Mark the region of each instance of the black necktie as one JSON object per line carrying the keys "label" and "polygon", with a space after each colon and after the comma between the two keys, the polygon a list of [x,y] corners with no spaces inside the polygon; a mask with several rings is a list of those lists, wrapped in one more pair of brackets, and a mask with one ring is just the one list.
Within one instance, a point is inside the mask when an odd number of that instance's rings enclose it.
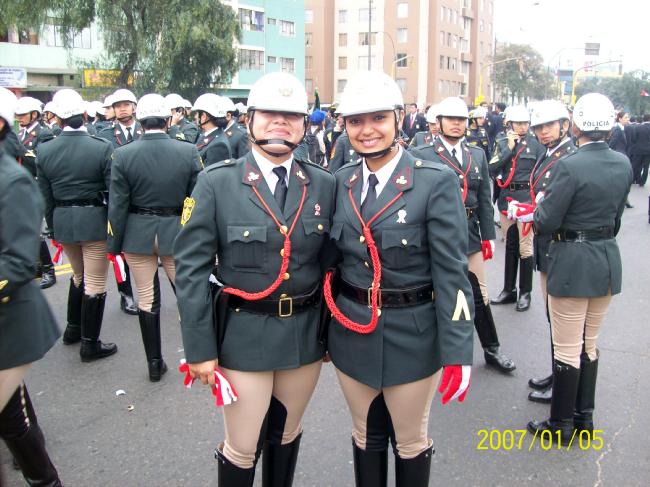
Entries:
{"label": "black necktie", "polygon": [[369,211],[371,207],[377,198],[376,188],[378,181],[376,175],[371,173],[368,178],[368,185],[369,185],[366,196],[362,204],[361,211],[363,219],[367,222],[370,216]]}
{"label": "black necktie", "polygon": [[274,194],[275,199],[281,211],[285,211],[284,210],[287,192],[287,185],[285,180],[287,172],[286,168],[282,166],[277,167],[273,168],[273,173],[277,176],[279,180],[276,184]]}
{"label": "black necktie", "polygon": [[456,155],[456,148],[453,148],[451,153],[453,160],[457,163],[459,168],[462,168],[462,164],[459,160]]}
{"label": "black necktie", "polygon": [[133,140],[132,134],[131,129],[132,131],[131,127],[127,127],[127,137],[126,139],[127,143]]}

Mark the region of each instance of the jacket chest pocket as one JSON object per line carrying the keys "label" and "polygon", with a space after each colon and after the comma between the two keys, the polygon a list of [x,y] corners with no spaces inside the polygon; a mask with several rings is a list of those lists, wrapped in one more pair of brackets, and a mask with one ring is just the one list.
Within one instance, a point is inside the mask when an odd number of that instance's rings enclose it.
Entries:
{"label": "jacket chest pocket", "polygon": [[402,226],[404,227],[383,230],[381,234],[382,241],[381,242],[381,259],[389,268],[405,268],[417,266],[421,263],[418,258],[414,258],[414,251],[421,247],[421,232],[419,226]]}
{"label": "jacket chest pocket", "polygon": [[238,270],[245,272],[265,272],[266,266],[266,256],[267,226],[227,226],[227,239],[230,250],[230,266]]}
{"label": "jacket chest pocket", "polygon": [[292,254],[296,256],[296,261],[301,265],[316,261],[319,252],[324,242],[325,237],[330,233],[330,222],[328,218],[318,217],[301,217],[302,228],[304,231],[304,241],[299,248],[297,242],[293,246],[295,250]]}
{"label": "jacket chest pocket", "polygon": [[483,179],[480,171],[477,171],[478,167],[475,166],[470,169],[470,171],[467,176],[468,182],[468,187],[474,189],[479,187]]}

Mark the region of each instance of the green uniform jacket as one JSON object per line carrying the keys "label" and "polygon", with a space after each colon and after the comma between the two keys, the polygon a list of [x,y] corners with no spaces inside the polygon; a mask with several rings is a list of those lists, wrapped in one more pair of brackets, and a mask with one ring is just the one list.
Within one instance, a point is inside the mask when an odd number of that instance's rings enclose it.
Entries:
{"label": "green uniform jacket", "polygon": [[[570,230],[592,230],[604,226],[613,227],[618,231],[625,203],[633,179],[631,165],[627,157],[610,149],[606,142],[594,142],[579,148],[576,152],[561,159],[555,166],[545,198],[537,207],[534,217],[536,232],[550,234],[561,229]],[[549,295],[560,297],[597,297],[607,295],[610,288],[613,295],[621,292],[622,266],[617,241],[613,238],[605,240],[580,242],[552,242],[549,247],[547,288]]]}
{"label": "green uniform jacket", "polygon": [[[173,243],[180,228],[180,212],[185,198],[190,195],[195,184],[197,175],[201,170],[201,163],[196,146],[171,139],[164,133],[145,133],[140,139],[115,151],[112,164],[108,218],[110,223],[108,237],[108,251],[113,254],[124,252],[152,255],[156,236],[158,241],[159,255],[172,255]],[[131,206],[143,208],[177,208],[179,212],[178,216],[163,216],[143,215],[129,212]]]}
{"label": "green uniform jacket", "polygon": [[245,156],[250,150],[250,142],[248,136],[247,131],[241,129],[235,124],[225,129],[225,133],[229,140],[232,153],[232,158],[237,159]]}
{"label": "green uniform jacket", "polygon": [[199,130],[195,123],[191,122],[186,118],[183,118],[180,123],[180,125],[174,125],[169,128],[169,137],[191,143],[195,145],[199,136]]}
{"label": "green uniform jacket", "polygon": [[[329,351],[335,366],[354,379],[376,389],[414,381],[431,375],[445,364],[472,364],[473,342],[473,297],[467,274],[467,231],[466,218],[458,188],[458,180],[452,171],[439,163],[416,159],[404,151],[393,174],[370,210],[373,215],[402,191],[403,195],[373,222],[371,229],[379,251],[382,265],[381,288],[402,289],[434,284],[435,301],[405,308],[384,308],[375,331],[366,335],[350,331],[334,319],[329,330]],[[347,165],[336,173],[337,197],[331,235],[342,256],[339,268],[342,279],[358,288],[367,288],[371,285],[373,272],[366,245],[360,241],[362,228],[349,197],[350,188],[358,209],[363,185],[362,167],[360,162]],[[345,315],[358,323],[369,323],[371,315],[369,307],[339,295],[337,305]]]}
{"label": "green uniform jacket", "polygon": [[50,130],[43,124],[39,122],[33,129],[26,133],[20,141],[24,148],[24,150],[19,161],[30,173],[35,178],[37,174],[36,161],[36,156],[41,145],[51,140],[55,137]]}
{"label": "green uniform jacket", "polygon": [[[577,149],[571,140],[568,140],[547,156],[545,155],[536,165],[532,173],[532,190],[535,196],[542,191],[546,193],[553,169],[558,160],[567,155],[574,153]],[[551,234],[535,234],[533,241],[535,266],[538,271],[548,273],[548,258],[549,246],[552,240]]]}
{"label": "green uniform jacket", "polygon": [[467,256],[482,250],[481,240],[494,240],[496,236],[494,225],[494,211],[491,198],[490,182],[486,158],[482,149],[463,143],[463,161],[462,174],[457,172],[448,161],[454,160],[438,137],[432,146],[425,145],[416,148],[411,152],[414,157],[439,162],[446,165],[455,172],[458,178],[462,195],[464,178],[468,180],[468,189],[466,199],[464,203],[465,207],[475,209],[471,218],[466,218],[468,227],[468,243]]}
{"label": "green uniform jacket", "polygon": [[436,138],[436,136],[429,131],[422,131],[416,133],[413,138],[410,142],[409,147],[414,148],[421,146],[426,145],[432,146]]}
{"label": "green uniform jacket", "polygon": [[[278,276],[282,259],[280,253],[285,239],[253,191],[255,186],[282,225],[290,227],[297,212],[303,188],[308,192],[300,218],[291,237],[292,247],[288,271],[289,276],[268,299],[279,299],[280,295],[297,296],[308,293],[320,283],[323,275],[319,256],[327,240],[334,203],[335,182],[333,176],[318,166],[294,159],[289,181],[284,213],[280,211],[251,153],[239,160],[227,160],[205,169],[199,176],[192,195],[192,210],[184,209],[184,225],[175,241],[176,286],[186,358],[190,364],[217,358],[216,336],[213,326],[210,290],[208,281],[217,254],[219,260],[218,277],[220,282],[252,293],[266,289]],[[316,307],[286,318],[230,310],[226,319],[227,327],[219,360],[224,367],[240,370],[257,371],[295,368],[316,361],[323,356],[324,351],[317,338],[320,308]]]}
{"label": "green uniform jacket", "polygon": [[[128,144],[127,139],[127,134],[122,131],[121,126],[116,120],[115,122],[98,132],[97,136],[110,141],[114,149],[116,149],[121,146]],[[133,126],[132,138],[131,142],[138,139],[142,135],[143,131],[140,124],[137,120]]]}
{"label": "green uniform jacket", "polygon": [[38,180],[46,205],[45,216],[48,227],[53,229],[55,238],[59,243],[106,240],[106,228],[107,210],[106,206],[98,206],[56,207],[55,200],[104,200],[110,184],[110,178],[112,147],[106,140],[90,135],[83,131],[64,131],[59,137],[43,145],[39,152],[37,160],[39,172]]}
{"label": "green uniform jacket", "polygon": [[329,163],[329,169],[333,174],[339,169],[350,162],[359,162],[361,159],[352,147],[346,132],[345,132],[339,136],[334,147],[334,151]]}
{"label": "green uniform jacket", "polygon": [[465,140],[468,145],[479,147],[484,151],[487,161],[491,160],[491,153],[489,141],[488,137],[487,132],[484,127],[479,127],[475,129],[466,128],[466,133]]}
{"label": "green uniform jacket", "polygon": [[221,161],[232,158],[232,150],[228,139],[223,130],[219,128],[217,128],[208,135],[200,134],[197,140],[196,146],[200,154],[203,165],[207,167]]}
{"label": "green uniform jacket", "polygon": [[[489,163],[490,176],[497,178],[501,176],[500,182],[506,182],[514,163],[515,168],[511,183],[523,183],[528,184],[531,172],[536,162],[545,154],[546,148],[539,143],[533,135],[527,134],[525,138],[521,139],[515,146],[513,150],[509,149],[506,136],[497,140],[494,154]],[[531,203],[529,188],[514,190],[507,187],[500,190],[497,204],[500,211],[507,210],[508,202],[506,198],[510,197],[515,200],[522,202]]]}
{"label": "green uniform jacket", "polygon": [[15,160],[5,154],[4,149],[0,145],[0,360],[0,370],[8,369],[33,362],[41,358],[54,344],[61,334],[48,304],[34,280],[35,264],[38,260],[40,231],[43,214],[43,203],[35,182],[26,170],[17,165]]}

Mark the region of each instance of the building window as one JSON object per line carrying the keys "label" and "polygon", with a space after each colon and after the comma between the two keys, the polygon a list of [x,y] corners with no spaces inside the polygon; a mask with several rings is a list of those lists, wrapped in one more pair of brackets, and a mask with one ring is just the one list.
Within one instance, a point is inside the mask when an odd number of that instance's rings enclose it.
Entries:
{"label": "building window", "polygon": [[479,0],[479,9],[480,11],[484,10],[484,0]]}
{"label": "building window", "polygon": [[401,2],[403,3],[397,3],[397,17],[400,18],[407,18],[408,16],[408,3]]}
{"label": "building window", "polygon": [[463,96],[467,96],[467,83],[461,83],[460,86],[460,95]]}
{"label": "building window", "polygon": [[471,29],[471,25],[472,19],[468,17],[463,17],[463,26],[465,33],[466,31],[466,36],[469,36],[469,33]]}
{"label": "building window", "polygon": [[451,22],[452,16],[451,17],[451,12],[452,12],[450,8],[447,8],[446,11],[446,18],[447,22]]}
{"label": "building window", "polygon": [[309,32],[306,32],[305,35],[305,46],[308,47],[312,46],[313,38],[313,33]]}
{"label": "building window", "polygon": [[358,69],[361,70],[365,70],[369,69],[372,70],[375,66],[376,68],[375,56],[373,55],[371,56],[370,61],[370,69],[368,66],[368,56],[366,55],[361,55],[363,56],[358,56]]}
{"label": "building window", "polygon": [[447,7],[441,6],[440,15],[441,18],[439,19],[442,21],[444,21],[445,16],[445,12],[446,8]]}
{"label": "building window", "polygon": [[463,8],[471,9],[471,0],[463,0],[462,3]]}
{"label": "building window", "polygon": [[239,9],[239,13],[240,23],[243,30],[250,31],[264,31],[264,13],[260,11],[251,10],[247,9]]}
{"label": "building window", "polygon": [[306,9],[305,12],[305,22],[306,24],[310,24],[313,23],[314,18],[314,14],[313,10]]}
{"label": "building window", "polygon": [[339,33],[338,42],[339,47],[346,47],[347,45],[347,33]]}
{"label": "building window", "polygon": [[239,54],[239,66],[241,70],[264,70],[264,51],[260,50],[256,50],[240,49]]}
{"label": "building window", "polygon": [[484,30],[484,21],[481,19],[479,22],[479,28],[480,32],[483,32]]}
{"label": "building window", "polygon": [[340,79],[338,80],[337,81],[337,92],[339,93],[343,92],[344,89],[347,82],[347,80],[345,79]]}
{"label": "building window", "polygon": [[295,72],[295,59],[293,58],[286,58],[282,57],[281,60],[282,72],[286,72],[293,73]]}
{"label": "building window", "polygon": [[463,53],[469,53],[469,41],[466,39],[462,38],[460,44],[460,52]]}
{"label": "building window", "polygon": [[[359,45],[362,46],[368,46],[368,32],[363,32],[359,33]],[[376,34],[375,32],[371,32],[370,39],[370,45],[376,45]]]}
{"label": "building window", "polygon": [[439,65],[439,69],[443,70],[444,68],[445,70],[445,56],[441,55],[440,58]]}
{"label": "building window", "polygon": [[305,89],[308,94],[309,94],[313,92],[313,80],[311,79],[305,79]]}
{"label": "building window", "polygon": [[396,83],[402,92],[403,93],[405,93],[407,88],[407,80],[404,78],[398,78],[394,81],[396,81]]}
{"label": "building window", "polygon": [[[359,11],[359,22],[365,22],[367,23],[369,21],[368,14],[369,9],[367,8],[360,8]],[[372,8],[370,13],[371,17],[370,21],[375,21],[377,18],[376,13],[376,9]]]}
{"label": "building window", "polygon": [[451,46],[452,42],[452,35],[451,33],[447,33],[446,45],[449,47]]}
{"label": "building window", "polygon": [[305,69],[312,69],[313,65],[313,56],[306,56],[305,59]]}
{"label": "building window", "polygon": [[338,22],[341,23],[347,23],[348,11],[346,10],[339,10],[338,13]]}
{"label": "building window", "polygon": [[464,75],[469,75],[470,67],[471,63],[470,62],[462,61],[461,66],[461,73]]}
{"label": "building window", "polygon": [[274,64],[277,63],[277,57],[275,56],[268,56],[267,58],[267,62],[270,64]]}
{"label": "building window", "polygon": [[451,58],[451,69],[455,74],[457,71],[457,58]]}
{"label": "building window", "polygon": [[458,37],[457,35],[453,35],[452,38],[452,46],[453,48],[457,48],[458,46]]}
{"label": "building window", "polygon": [[440,44],[443,45],[445,44],[446,33],[443,31],[441,31],[440,34]]}
{"label": "building window", "polygon": [[455,26],[458,22],[458,12],[454,10],[453,12],[452,10],[452,22]]}
{"label": "building window", "polygon": [[267,24],[270,25],[276,25],[276,19],[274,18],[267,18]]}
{"label": "building window", "polygon": [[446,57],[446,69],[449,70],[451,69],[451,57],[447,56],[449,57]]}
{"label": "building window", "polygon": [[339,57],[338,58],[338,69],[344,70],[342,69],[347,69],[347,57],[345,56],[341,56]]}
{"label": "building window", "polygon": [[395,60],[395,64],[397,68],[403,68],[407,67],[408,58],[406,53],[397,53],[396,56]]}
{"label": "building window", "polygon": [[408,40],[408,32],[407,28],[398,28],[397,31],[397,42],[400,43],[406,43]]}
{"label": "building window", "polygon": [[[52,47],[64,47],[63,38],[60,33],[60,25],[46,24],[43,32],[46,45]],[[72,40],[72,47],[76,48],[91,49],[91,37],[90,28],[85,28],[76,34]],[[57,19],[50,19],[55,21]],[[29,43],[27,42],[21,42],[22,43]]]}
{"label": "building window", "polygon": [[295,23],[290,21],[279,20],[279,25],[280,35],[285,36],[291,37],[295,37]]}

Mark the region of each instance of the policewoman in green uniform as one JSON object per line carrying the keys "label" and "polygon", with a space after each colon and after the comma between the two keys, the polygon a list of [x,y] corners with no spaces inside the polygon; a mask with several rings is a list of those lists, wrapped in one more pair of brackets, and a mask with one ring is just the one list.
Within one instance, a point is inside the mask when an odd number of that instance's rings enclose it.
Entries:
{"label": "policewoman in green uniform", "polygon": [[136,117],[142,126],[144,133],[140,139],[115,151],[112,164],[108,221],[108,252],[114,256],[124,253],[133,275],[138,292],[138,317],[151,381],[159,381],[168,368],[162,357],[160,323],[160,308],[161,302],[158,266],[159,258],[172,287],[175,280],[175,267],[172,254],[173,242],[180,228],[180,220],[184,199],[190,196],[198,174],[202,168],[197,149],[194,145],[171,139],[166,132],[170,112],[164,98],[157,94],[147,94],[140,99],[136,111]]}
{"label": "policewoman in green uniform", "polygon": [[4,440],[15,459],[29,485],[56,487],[61,485],[57,472],[46,450],[43,434],[38,424],[35,412],[23,380],[31,364],[43,357],[61,335],[49,306],[38,286],[33,279],[38,250],[41,225],[43,218],[43,202],[39,191],[31,175],[4,152],[4,142],[13,125],[16,96],[8,90],[0,87],[0,229],[0,327],[0,437]]}
{"label": "policewoman in green uniform", "polygon": [[[192,375],[205,383],[214,383],[213,371],[217,362],[239,395],[238,401],[224,407],[226,439],[217,449],[219,486],[253,486],[255,466],[263,444],[263,486],[268,487],[291,486],[302,433],[301,419],[317,382],[325,350],[319,340],[322,270],[320,255],[327,242],[334,202],[335,180],[327,170],[295,157],[293,153],[305,135],[308,111],[307,94],[298,79],[287,73],[270,73],[259,79],[249,92],[247,120],[253,149],[243,159],[222,161],[206,168],[199,176],[191,198],[186,201],[182,218],[183,227],[175,240],[176,286],[186,358]],[[229,298],[215,332],[209,280],[216,256],[219,262],[217,278],[223,285],[219,296]]]}
{"label": "policewoman in green uniform", "polygon": [[199,135],[196,144],[203,163],[206,167],[232,157],[232,152],[228,137],[225,135],[224,130],[227,124],[227,104],[220,96],[210,93],[199,95],[192,108],[195,114],[195,120],[202,131]]}
{"label": "policewoman in green uniform", "polygon": [[580,98],[576,104],[573,119],[573,131],[578,143],[578,151],[559,160],[554,168],[549,187],[534,213],[534,226],[539,233],[552,234],[553,240],[549,247],[547,284],[548,304],[552,328],[552,339],[554,359],[552,395],[549,420],[529,422],[528,429],[532,432],[550,431],[554,440],[566,444],[570,442],[574,433],[590,435],[594,430],[593,416],[599,353],[596,343],[599,331],[613,295],[621,292],[622,270],[621,258],[615,237],[619,230],[627,196],[633,179],[632,169],[627,157],[610,149],[605,139],[614,125],[614,108],[610,100],[602,94],[590,93]]}
{"label": "policewoman in green uniform", "polygon": [[[331,237],[340,254],[337,283],[331,271],[326,274],[324,295],[333,317],[329,330],[329,351],[352,416],[355,481],[358,487],[385,486],[387,481],[387,450],[390,437],[395,454],[396,485],[400,487],[428,486],[433,444],[427,433],[429,409],[440,378],[443,404],[456,397],[462,403],[469,385],[473,345],[471,289],[467,276],[467,225],[456,175],[441,164],[415,158],[403,150],[399,142],[399,126],[404,114],[402,94],[395,82],[384,73],[363,71],[349,80],[344,90],[339,108],[352,146],[361,159],[336,172],[337,198]],[[339,288],[338,298],[331,290]]]}
{"label": "policewoman in green uniform", "polygon": [[[534,165],[544,153],[544,149],[529,131],[530,114],[525,106],[513,106],[506,109],[505,118],[507,126],[507,136],[497,140],[494,154],[489,165],[490,174],[495,178],[495,184],[500,188],[497,205],[501,215],[501,230],[506,239],[505,254],[504,287],[499,296],[491,300],[491,304],[517,303],[515,309],[519,311],[529,310],[533,276],[533,233],[525,229],[522,223],[507,218],[508,201],[511,199],[530,204],[530,175]],[[516,285],[518,267],[519,269],[519,296],[518,298]]]}
{"label": "policewoman in green uniform", "polygon": [[226,110],[226,116],[227,124],[223,131],[228,138],[232,153],[232,158],[238,159],[245,156],[250,150],[250,142],[246,130],[239,127],[237,123],[237,108],[230,98],[223,96],[221,96],[222,101]]}
{"label": "policewoman in green uniform", "polygon": [[[530,177],[531,198],[533,202],[544,196],[556,164],[562,157],[571,154],[577,150],[569,135],[570,127],[570,119],[568,111],[561,102],[554,100],[545,100],[536,107],[531,114],[531,127],[540,144],[546,147],[546,153],[535,165]],[[534,234],[533,240],[535,268],[539,273],[540,285],[543,301],[546,307],[547,299],[546,284],[547,280],[549,247],[552,240],[552,234]],[[549,403],[551,398],[552,374],[543,378],[531,378],[528,385],[535,390],[530,392],[528,398],[533,402]]]}
{"label": "policewoman in green uniform", "polygon": [[484,150],[487,162],[491,159],[491,150],[485,124],[487,116],[487,108],[483,107],[477,107],[469,112],[469,121],[465,136],[467,144],[478,147]]}
{"label": "policewoman in green uniform", "polygon": [[443,100],[437,107],[438,124],[440,132],[433,145],[425,145],[415,148],[412,152],[414,157],[435,161],[446,165],[457,174],[465,209],[469,240],[467,251],[469,278],[472,288],[475,306],[474,323],[484,354],[485,362],[503,372],[512,372],[516,367],[513,361],[499,351],[500,345],[494,320],[490,306],[484,261],[493,257],[495,233],[493,221],[494,212],[490,197],[490,185],[487,160],[482,148],[470,145],[465,139],[468,117],[468,108],[459,97],[450,97]]}
{"label": "policewoman in green uniform", "polygon": [[54,97],[58,117],[62,122],[63,131],[60,136],[43,146],[38,155],[38,182],[45,199],[45,216],[47,224],[53,230],[55,239],[62,244],[73,270],[68,297],[68,323],[62,339],[65,344],[72,344],[81,341],[80,354],[83,363],[116,354],[117,346],[111,343],[103,343],[99,340],[106,298],[106,285],[108,262],[106,258],[107,214],[105,196],[109,188],[112,147],[105,139],[88,135],[83,123],[84,103],[80,95],[71,89],[62,89]]}
{"label": "policewoman in green uniform", "polygon": [[427,110],[426,117],[427,124],[429,130],[416,133],[410,143],[410,147],[414,148],[423,145],[433,145],[436,138],[438,136],[439,130],[437,114],[437,105],[433,105]]}
{"label": "policewoman in green uniform", "polygon": [[166,105],[170,113],[168,134],[172,138],[195,144],[199,135],[199,130],[196,124],[187,119],[185,115],[184,102],[183,98],[179,95],[175,93],[169,93],[165,98]]}

